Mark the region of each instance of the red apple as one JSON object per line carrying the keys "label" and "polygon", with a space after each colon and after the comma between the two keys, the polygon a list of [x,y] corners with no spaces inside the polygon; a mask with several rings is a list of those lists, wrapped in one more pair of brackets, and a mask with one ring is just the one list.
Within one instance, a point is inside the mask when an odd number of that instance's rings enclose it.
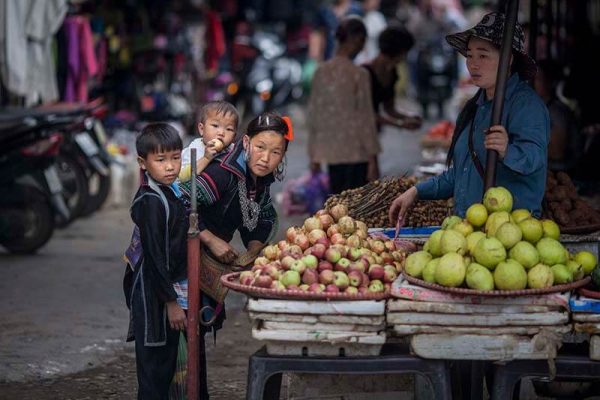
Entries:
{"label": "red apple", "polygon": [[327,284],[325,291],[325,292],[330,293],[339,293],[340,291],[340,289],[334,284]]}
{"label": "red apple", "polygon": [[374,240],[371,244],[371,250],[378,254],[380,254],[385,251],[385,246],[383,242],[379,240]]}
{"label": "red apple", "polygon": [[350,285],[351,286],[358,287],[361,285],[362,279],[362,272],[358,271],[351,271],[348,273],[348,277]]}
{"label": "red apple", "polygon": [[332,244],[340,244],[344,245],[346,242],[346,241],[342,233],[337,233],[332,236],[331,236],[330,240]]}
{"label": "red apple", "polygon": [[299,290],[299,289],[298,285],[293,285],[293,284],[288,286],[285,288],[289,291],[295,291]]}
{"label": "red apple", "polygon": [[256,272],[258,271],[260,275],[260,273],[265,266],[267,264],[261,265],[263,264],[254,264],[252,268],[251,269],[252,272]]}
{"label": "red apple", "polygon": [[290,270],[298,272],[300,275],[303,274],[306,269],[306,266],[303,261],[299,260],[295,260],[292,264],[290,268]]}
{"label": "red apple", "polygon": [[326,232],[320,229],[316,229],[309,232],[308,237],[310,244],[312,245],[316,244],[318,240],[323,238],[327,238],[327,236]]}
{"label": "red apple", "polygon": [[299,233],[295,236],[294,240],[294,244],[300,247],[303,251],[307,249],[309,247],[310,243],[307,236],[303,233]]}
{"label": "red apple", "polygon": [[368,291],[372,293],[379,293],[384,292],[385,288],[383,283],[379,280],[371,280],[369,285],[368,287]]}
{"label": "red apple", "polygon": [[323,215],[319,215],[318,217],[322,226],[322,229],[326,231],[328,228],[334,224],[334,221],[330,214],[324,214]]}
{"label": "red apple", "polygon": [[333,264],[330,262],[325,260],[321,260],[323,261],[320,261],[317,267],[317,269],[320,273],[321,272],[325,270],[333,270]]}
{"label": "red apple", "polygon": [[362,254],[361,250],[359,248],[355,248],[351,247],[348,253],[348,258],[353,261],[355,261],[361,258]]}
{"label": "red apple", "polygon": [[357,235],[353,234],[346,239],[346,245],[347,245],[352,248],[360,248],[362,244],[362,242],[360,238]]}
{"label": "red apple", "polygon": [[345,293],[353,295],[357,295],[359,292],[359,288],[353,286],[349,286],[344,290],[344,294]]}
{"label": "red apple", "polygon": [[319,282],[323,284],[329,284],[333,283],[335,276],[333,271],[331,270],[324,270],[319,273]]}
{"label": "red apple", "polygon": [[346,205],[342,204],[338,204],[334,206],[329,210],[329,211],[331,215],[336,222],[341,218],[347,215],[348,213],[348,209]]}
{"label": "red apple", "polygon": [[275,265],[268,264],[262,271],[262,274],[270,276],[273,280],[278,280],[280,277],[280,272]]}
{"label": "red apple", "polygon": [[257,277],[256,277],[254,281],[253,286],[266,288],[270,288],[273,281],[273,280],[270,276],[266,275],[261,275]]}
{"label": "red apple", "polygon": [[311,284],[319,281],[319,275],[316,270],[312,269],[306,269],[302,275],[302,283],[308,284],[310,285]]}
{"label": "red apple", "polygon": [[365,274],[363,271],[363,278],[361,284],[361,286],[368,286],[370,279],[366,272]]}
{"label": "red apple", "polygon": [[349,248],[343,244],[335,244],[329,247],[338,250],[340,253],[341,257],[346,257],[346,256],[348,252]]}
{"label": "red apple", "polygon": [[330,241],[328,237],[324,237],[317,240],[316,244],[320,244],[324,245],[327,249],[330,245]]}
{"label": "red apple", "polygon": [[384,243],[384,244],[386,251],[391,253],[395,251],[396,251],[396,247],[393,241],[391,240],[386,240]]}
{"label": "red apple", "polygon": [[331,247],[325,251],[325,259],[331,263],[335,264],[336,263],[340,260],[341,256],[341,255],[340,251],[335,248]]}
{"label": "red apple", "polygon": [[338,224],[334,224],[330,226],[326,231],[328,237],[331,238],[334,234],[339,233],[339,229],[337,225]]}
{"label": "red apple", "polygon": [[286,290],[286,288],[280,281],[276,280],[277,281],[273,281],[270,288],[276,290]]}
{"label": "red apple", "polygon": [[356,235],[358,237],[363,241],[367,239],[368,235],[366,232],[357,229],[354,233],[354,235]]}
{"label": "red apple", "polygon": [[308,269],[311,269],[316,270],[319,260],[314,255],[310,254],[305,256],[301,259],[302,261]]}
{"label": "red apple", "polygon": [[254,273],[251,271],[242,271],[240,275],[239,280],[240,284],[245,285],[252,285],[253,282],[255,278],[254,277]]}
{"label": "red apple", "polygon": [[266,265],[271,261],[266,257],[257,257],[254,262],[254,265]]}
{"label": "red apple", "polygon": [[381,265],[377,264],[373,264],[369,266],[368,274],[370,279],[372,280],[376,279],[380,280],[383,279],[385,272],[384,268]]}
{"label": "red apple", "polygon": [[320,209],[314,214],[317,218],[318,217],[322,215],[327,215],[329,214],[327,210],[325,209]]}
{"label": "red apple", "polygon": [[368,286],[362,286],[358,288],[358,292],[361,294],[367,294],[369,293]]}
{"label": "red apple", "polygon": [[345,217],[340,218],[337,224],[341,233],[347,235],[351,235],[356,229],[354,221],[355,220],[348,216],[343,216]]}
{"label": "red apple", "polygon": [[388,264],[384,266],[384,277],[383,279],[384,283],[392,283],[397,277],[397,272],[395,266]]}
{"label": "red apple", "polygon": [[276,260],[278,257],[280,253],[278,246],[274,245],[269,245],[264,248],[263,252],[264,256],[270,260]]}
{"label": "red apple", "polygon": [[309,285],[308,291],[311,292],[320,293],[324,291],[325,287],[325,286],[318,283],[313,283]]}
{"label": "red apple", "polygon": [[280,240],[277,244],[278,248],[283,252],[284,251],[289,247],[289,243],[285,240]]}
{"label": "red apple", "polygon": [[394,260],[393,255],[385,251],[380,254],[381,258],[382,257],[384,265],[385,264],[389,264],[393,262]]}
{"label": "red apple", "polygon": [[287,255],[289,256],[284,256],[281,261],[281,263],[282,269],[287,270],[289,270],[291,266],[296,260],[296,259],[291,256]]}
{"label": "red apple", "polygon": [[286,238],[289,243],[293,243],[296,235],[298,232],[298,228],[294,227],[289,227],[286,231]]}
{"label": "red apple", "polygon": [[304,222],[303,227],[306,232],[309,233],[314,230],[318,229],[320,230],[323,228],[321,223],[318,217],[308,217]]}
{"label": "red apple", "polygon": [[325,253],[327,249],[325,245],[317,243],[310,248],[309,247],[310,253],[319,259],[323,259],[325,257]]}
{"label": "red apple", "polygon": [[355,262],[351,262],[348,268],[348,271],[358,271],[362,273],[363,272],[366,270],[364,264],[360,261],[353,261]]}
{"label": "red apple", "polygon": [[368,233],[368,228],[366,224],[362,221],[358,220],[355,221],[357,230],[363,232],[366,236]]}
{"label": "red apple", "polygon": [[350,284],[348,276],[345,272],[339,271],[335,271],[334,273],[335,277],[334,280],[334,284],[341,290],[342,290],[346,289],[349,285]]}
{"label": "red apple", "polygon": [[303,250],[300,246],[293,244],[295,245],[290,245],[288,249],[287,250],[289,254],[289,255],[298,257],[301,256],[302,256]]}
{"label": "red apple", "polygon": [[351,261],[346,258],[342,258],[335,264],[334,269],[336,271],[347,271]]}

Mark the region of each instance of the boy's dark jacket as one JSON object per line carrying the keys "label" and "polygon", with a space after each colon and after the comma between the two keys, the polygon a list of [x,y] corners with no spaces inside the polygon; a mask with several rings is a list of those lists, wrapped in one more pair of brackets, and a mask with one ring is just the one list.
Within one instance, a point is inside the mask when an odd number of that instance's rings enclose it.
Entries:
{"label": "boy's dark jacket", "polygon": [[[134,198],[131,208],[131,217],[139,232],[141,248],[140,257],[135,258],[128,254],[133,270],[128,265],[124,283],[124,287],[127,304],[130,309],[134,295],[144,303],[144,315],[131,315],[131,318],[143,318],[145,322],[145,331],[144,346],[160,346],[166,343],[167,316],[165,302],[176,300],[177,296],[172,284],[187,277],[187,240],[188,220],[184,203],[176,195],[171,187],[159,184],[147,177],[148,181],[140,187]],[[134,340],[131,322],[127,340]],[[167,212],[161,194],[163,194],[169,209],[167,222]],[[136,244],[132,243],[131,249]]]}

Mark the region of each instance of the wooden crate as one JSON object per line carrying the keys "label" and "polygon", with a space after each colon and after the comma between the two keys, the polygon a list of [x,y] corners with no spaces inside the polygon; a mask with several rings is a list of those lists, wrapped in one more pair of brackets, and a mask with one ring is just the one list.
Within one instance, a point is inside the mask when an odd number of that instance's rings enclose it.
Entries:
{"label": "wooden crate", "polygon": [[253,324],[252,334],[254,338],[266,342],[267,353],[275,355],[311,356],[378,356],[385,341],[385,301],[347,301],[315,302],[311,301],[250,299],[246,306]]}
{"label": "wooden crate", "polygon": [[536,345],[536,339],[527,336],[509,335],[502,334],[498,335],[457,334],[419,334],[412,336],[410,344],[412,351],[420,357],[431,359],[459,359],[495,361],[519,359],[548,359],[556,356],[556,346],[542,346]]}

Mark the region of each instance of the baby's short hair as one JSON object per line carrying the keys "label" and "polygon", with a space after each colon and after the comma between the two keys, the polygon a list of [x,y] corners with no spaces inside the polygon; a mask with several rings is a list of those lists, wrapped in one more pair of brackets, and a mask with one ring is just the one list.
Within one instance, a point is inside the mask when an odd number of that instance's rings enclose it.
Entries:
{"label": "baby's short hair", "polygon": [[209,112],[213,112],[216,114],[221,114],[225,116],[230,115],[234,116],[235,126],[236,130],[239,123],[239,114],[236,108],[231,103],[224,101],[211,101],[206,103],[201,106],[199,114],[200,122],[204,123],[206,121]]}
{"label": "baby's short hair", "polygon": [[145,159],[149,153],[154,153],[167,151],[182,150],[183,146],[182,141],[176,129],[167,123],[153,123],[145,126],[136,139],[136,150],[139,157]]}

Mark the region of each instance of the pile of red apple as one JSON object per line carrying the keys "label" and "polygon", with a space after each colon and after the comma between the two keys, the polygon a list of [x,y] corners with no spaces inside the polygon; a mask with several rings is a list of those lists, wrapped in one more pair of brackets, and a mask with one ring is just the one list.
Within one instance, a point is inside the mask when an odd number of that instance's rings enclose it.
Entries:
{"label": "pile of red apple", "polygon": [[402,268],[401,264],[406,256],[406,251],[397,249],[392,240],[385,240],[369,237],[366,224],[348,216],[346,206],[339,204],[328,210],[320,210],[313,216],[306,219],[302,227],[290,227],[286,233],[286,240],[281,240],[276,244],[267,246],[255,261],[251,270],[242,272],[239,278],[240,284],[285,291],[290,290],[318,293],[347,293],[351,294],[380,293],[388,290]]}

